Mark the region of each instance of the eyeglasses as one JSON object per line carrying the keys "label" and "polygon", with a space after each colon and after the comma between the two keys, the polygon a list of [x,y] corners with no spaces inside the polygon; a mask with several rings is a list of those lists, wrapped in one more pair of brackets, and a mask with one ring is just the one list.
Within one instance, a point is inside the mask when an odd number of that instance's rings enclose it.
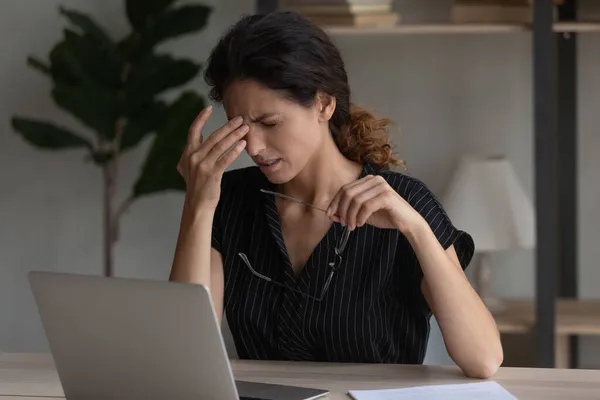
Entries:
{"label": "eyeglasses", "polygon": [[[334,249],[336,259],[328,264],[330,271],[322,289],[318,297],[314,296],[292,287],[288,284],[283,283],[276,281],[269,277],[256,271],[252,266],[246,254],[240,252],[238,254],[253,274],[257,277],[279,286],[295,292],[319,302],[322,301],[329,288],[334,275],[338,271],[342,264],[342,254],[347,244],[350,234],[350,232],[347,227],[344,227],[339,243],[337,243]],[[275,192],[266,191],[261,189],[262,192],[271,194],[290,200],[298,202],[325,212],[323,209],[297,199]]]}

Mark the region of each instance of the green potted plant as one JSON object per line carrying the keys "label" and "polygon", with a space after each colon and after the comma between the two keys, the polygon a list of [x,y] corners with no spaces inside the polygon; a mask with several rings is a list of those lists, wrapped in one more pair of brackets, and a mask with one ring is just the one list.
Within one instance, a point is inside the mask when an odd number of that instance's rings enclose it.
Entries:
{"label": "green potted plant", "polygon": [[[113,38],[89,16],[77,11],[60,7],[60,14],[66,18],[68,24],[61,39],[51,50],[47,62],[30,55],[26,63],[52,80],[51,96],[57,106],[80,121],[87,131],[76,131],[49,121],[14,115],[11,122],[13,128],[27,142],[43,150],[57,151],[78,148],[85,152],[85,160],[98,166],[103,171],[104,261],[104,276],[114,276],[113,248],[118,238],[120,218],[133,202],[142,197],[170,190],[180,191],[185,189],[185,183],[176,170],[176,165],[185,146],[189,126],[197,114],[205,105],[204,97],[191,90],[181,90],[178,97],[171,101],[164,100],[164,91],[180,87],[195,78],[201,69],[201,65],[195,61],[157,52],[156,47],[165,41],[202,30],[207,23],[212,9],[203,5],[176,5],[177,0],[126,0],[124,6],[132,31],[119,40]],[[125,201],[115,205],[116,183],[119,177],[119,158],[146,139],[152,142],[137,179]]]}

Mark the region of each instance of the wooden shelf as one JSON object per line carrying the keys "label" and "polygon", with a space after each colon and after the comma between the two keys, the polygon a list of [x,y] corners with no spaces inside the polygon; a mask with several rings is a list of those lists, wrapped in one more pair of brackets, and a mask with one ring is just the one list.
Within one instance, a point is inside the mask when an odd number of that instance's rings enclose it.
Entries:
{"label": "wooden shelf", "polygon": [[[505,365],[524,367],[535,365],[533,352],[534,348],[536,319],[535,300],[529,299],[525,300],[505,300],[506,309],[493,315],[502,336],[505,358]],[[574,299],[556,298],[556,311],[554,332],[555,338],[554,348],[556,368],[572,368],[570,361],[572,357],[569,339],[573,336],[583,335],[600,336],[600,300],[584,299]]]}
{"label": "wooden shelf", "polygon": [[[442,24],[400,24],[395,26],[385,27],[360,27],[322,26],[326,31],[333,35],[389,35],[434,34],[491,34],[510,33],[529,32],[531,29],[530,25],[524,24],[460,24],[444,23]],[[600,22],[562,22],[553,24],[555,32],[575,32],[579,33],[588,32],[600,32]]]}
{"label": "wooden shelf", "polygon": [[572,32],[576,33],[595,32],[600,32],[600,22],[562,22],[560,23],[555,23],[554,26],[556,32]]}
{"label": "wooden shelf", "polygon": [[[557,298],[556,301],[556,320],[555,333],[562,335],[600,335],[600,300],[570,299]],[[499,328],[502,333],[524,333],[532,331],[535,325],[535,305],[534,300],[505,300],[506,310],[493,315]]]}

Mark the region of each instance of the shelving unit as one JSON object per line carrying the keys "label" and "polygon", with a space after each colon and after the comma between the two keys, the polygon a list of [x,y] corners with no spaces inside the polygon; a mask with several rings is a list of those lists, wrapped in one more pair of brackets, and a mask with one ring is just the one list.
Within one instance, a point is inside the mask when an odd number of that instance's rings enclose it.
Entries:
{"label": "shelving unit", "polygon": [[[568,368],[572,362],[573,356],[570,342],[574,336],[584,335],[596,337],[600,337],[600,300],[568,299],[558,299],[556,303],[555,350],[555,368]],[[508,342],[518,344],[512,348],[505,349],[505,359],[509,364],[524,367],[531,366],[532,360],[532,341],[531,333],[535,326],[534,303],[529,299],[522,300],[513,299],[505,302],[505,309],[496,316],[496,322],[504,340]]]}
{"label": "shelving unit", "polygon": [[[392,27],[367,27],[363,28],[349,27],[323,26],[324,30],[333,35],[402,35],[425,34],[495,34],[508,33],[531,32],[533,27],[529,25],[519,24],[449,24],[413,24],[399,25]],[[553,31],[559,33],[569,33],[600,32],[600,22],[596,23],[591,22],[587,23],[558,22],[553,24]]]}
{"label": "shelving unit", "polygon": [[[577,0],[566,0],[558,8],[558,23],[554,18],[554,6],[552,0],[535,0],[533,4],[533,18],[531,24],[400,24],[393,27],[379,28],[323,27],[330,35],[406,35],[491,34],[528,33],[532,42],[533,127],[534,131],[534,163],[536,226],[537,239],[535,268],[536,294],[533,307],[535,319],[534,336],[537,367],[555,367],[555,356],[556,298],[577,298],[577,168],[577,33],[590,32],[600,32],[600,22],[577,22]],[[278,0],[256,0],[256,12],[268,12],[277,9]],[[572,339],[569,352],[571,359],[567,362],[570,367],[577,367],[577,339]]]}

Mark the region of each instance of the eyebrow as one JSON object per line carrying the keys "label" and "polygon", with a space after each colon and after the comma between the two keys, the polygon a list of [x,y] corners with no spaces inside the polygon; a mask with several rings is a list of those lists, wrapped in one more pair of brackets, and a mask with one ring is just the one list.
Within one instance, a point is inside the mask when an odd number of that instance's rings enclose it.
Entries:
{"label": "eyebrow", "polygon": [[251,122],[259,122],[264,120],[275,116],[277,114],[271,113],[265,113],[255,118],[251,119]]}
{"label": "eyebrow", "polygon": [[[274,113],[264,113],[252,119],[248,122],[252,122],[252,123],[256,122],[260,122],[273,117],[277,116],[278,115]],[[232,118],[228,117],[228,121],[229,120]]]}

